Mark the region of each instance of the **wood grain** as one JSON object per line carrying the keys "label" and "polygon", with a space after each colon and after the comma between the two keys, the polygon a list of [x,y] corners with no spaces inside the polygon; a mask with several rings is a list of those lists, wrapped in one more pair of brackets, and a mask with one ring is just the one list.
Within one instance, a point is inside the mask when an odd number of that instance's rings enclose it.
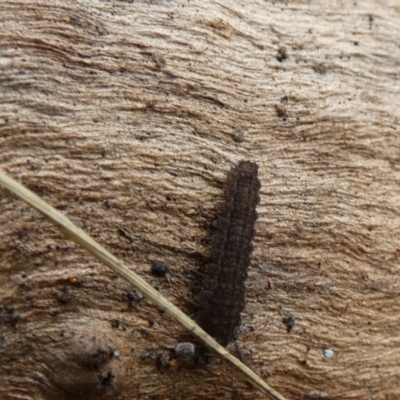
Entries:
{"label": "wood grain", "polygon": [[[399,74],[400,12],[398,0],[245,1],[140,1],[0,0],[0,167],[66,215],[145,279],[188,314],[196,307],[191,293],[192,273],[205,263],[210,244],[203,241],[205,229],[214,215],[230,165],[244,158],[256,162],[262,187],[251,264],[246,282],[246,300],[238,342],[249,365],[289,400],[312,398],[383,400],[400,398],[400,360],[398,330],[400,307],[400,195]],[[190,400],[236,397],[236,392],[246,400],[263,399],[214,356],[206,369],[159,373],[152,358],[144,362],[140,356],[174,347],[187,332],[144,300],[134,309],[126,294],[131,288],[49,226],[40,216],[0,188],[0,321],[0,398],[26,398],[28,393],[37,400],[57,399],[84,381],[98,382],[96,371],[83,369],[91,359],[86,347],[95,333],[121,352],[113,370],[121,399],[166,399],[174,397]],[[151,275],[150,266],[155,259],[171,267],[171,284]],[[296,324],[289,334],[282,320],[290,315],[296,317]],[[65,293],[67,286],[70,302],[61,304],[54,293]],[[336,356],[326,359],[324,349],[333,349]],[[131,239],[120,235],[121,228]],[[119,329],[111,326],[118,319]]]}

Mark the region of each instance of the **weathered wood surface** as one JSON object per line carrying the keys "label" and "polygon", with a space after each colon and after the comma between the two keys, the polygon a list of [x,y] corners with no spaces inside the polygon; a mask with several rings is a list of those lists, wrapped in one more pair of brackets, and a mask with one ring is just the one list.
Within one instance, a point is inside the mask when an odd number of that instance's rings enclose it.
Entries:
{"label": "weathered wood surface", "polygon": [[[154,285],[187,313],[195,313],[197,304],[191,293],[191,273],[204,263],[210,247],[204,238],[222,199],[222,184],[232,163],[245,158],[258,163],[261,188],[252,266],[247,283],[247,301],[237,342],[249,365],[288,399],[399,399],[400,361],[398,330],[400,310],[400,155],[399,112],[400,9],[397,1],[245,2],[209,2],[33,1],[0,2],[0,167],[58,208]],[[137,309],[129,307],[126,284],[62,237],[41,216],[1,189],[0,197],[0,399],[96,398],[105,394],[127,399],[263,398],[213,356],[205,368],[164,371],[155,354],[168,358],[170,348],[191,336],[145,301]],[[149,275],[151,261],[162,261],[171,267],[172,284]],[[295,315],[297,323],[289,334],[281,319]],[[331,360],[324,356],[324,349],[335,350]],[[118,349],[119,357],[109,357],[109,348]]]}

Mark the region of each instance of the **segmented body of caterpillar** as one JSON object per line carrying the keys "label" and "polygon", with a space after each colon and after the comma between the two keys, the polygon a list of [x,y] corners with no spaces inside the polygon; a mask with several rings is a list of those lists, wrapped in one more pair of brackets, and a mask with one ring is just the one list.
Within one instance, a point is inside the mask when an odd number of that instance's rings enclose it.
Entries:
{"label": "segmented body of caterpillar", "polygon": [[259,195],[260,183],[257,176],[258,168],[257,164],[247,161],[241,161],[228,173],[225,191],[225,202],[221,208],[221,214],[217,221],[217,231],[215,235],[210,257],[211,261],[205,268],[204,278],[202,282],[202,290],[199,297],[201,309],[197,318],[199,325],[225,347],[234,337],[235,328],[241,324],[240,314],[245,304],[245,281],[247,277],[247,270],[250,264],[250,258],[253,248],[251,243],[255,232],[254,227],[257,218],[256,207],[259,201]]}

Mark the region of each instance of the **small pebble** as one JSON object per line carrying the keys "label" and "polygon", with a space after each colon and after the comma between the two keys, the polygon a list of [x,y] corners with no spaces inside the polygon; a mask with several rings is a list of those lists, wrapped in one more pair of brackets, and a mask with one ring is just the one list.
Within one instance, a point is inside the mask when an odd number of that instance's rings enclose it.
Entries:
{"label": "small pebble", "polygon": [[328,349],[324,349],[323,353],[325,358],[330,359],[334,357],[335,353],[336,352],[332,349],[326,348]]}
{"label": "small pebble", "polygon": [[195,352],[195,347],[193,343],[187,342],[182,342],[184,343],[179,343],[175,348],[175,353],[178,359],[187,364],[191,364],[194,362]]}

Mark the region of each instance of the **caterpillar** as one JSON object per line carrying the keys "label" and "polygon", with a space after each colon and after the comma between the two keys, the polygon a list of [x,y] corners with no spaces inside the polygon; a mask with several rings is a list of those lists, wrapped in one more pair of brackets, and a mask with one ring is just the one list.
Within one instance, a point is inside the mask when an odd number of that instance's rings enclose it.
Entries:
{"label": "caterpillar", "polygon": [[252,241],[255,231],[254,226],[257,218],[256,207],[259,202],[259,195],[260,183],[258,179],[258,165],[249,161],[240,161],[237,165],[233,166],[227,176],[227,180],[224,192],[225,200],[221,207],[220,215],[216,222],[216,232],[213,238],[212,249],[210,253],[210,262],[205,266],[202,283],[202,289],[199,297],[200,309],[196,322],[208,333],[224,346],[234,339],[236,329],[241,323],[240,313],[243,309],[245,304],[245,282],[253,248]]}

